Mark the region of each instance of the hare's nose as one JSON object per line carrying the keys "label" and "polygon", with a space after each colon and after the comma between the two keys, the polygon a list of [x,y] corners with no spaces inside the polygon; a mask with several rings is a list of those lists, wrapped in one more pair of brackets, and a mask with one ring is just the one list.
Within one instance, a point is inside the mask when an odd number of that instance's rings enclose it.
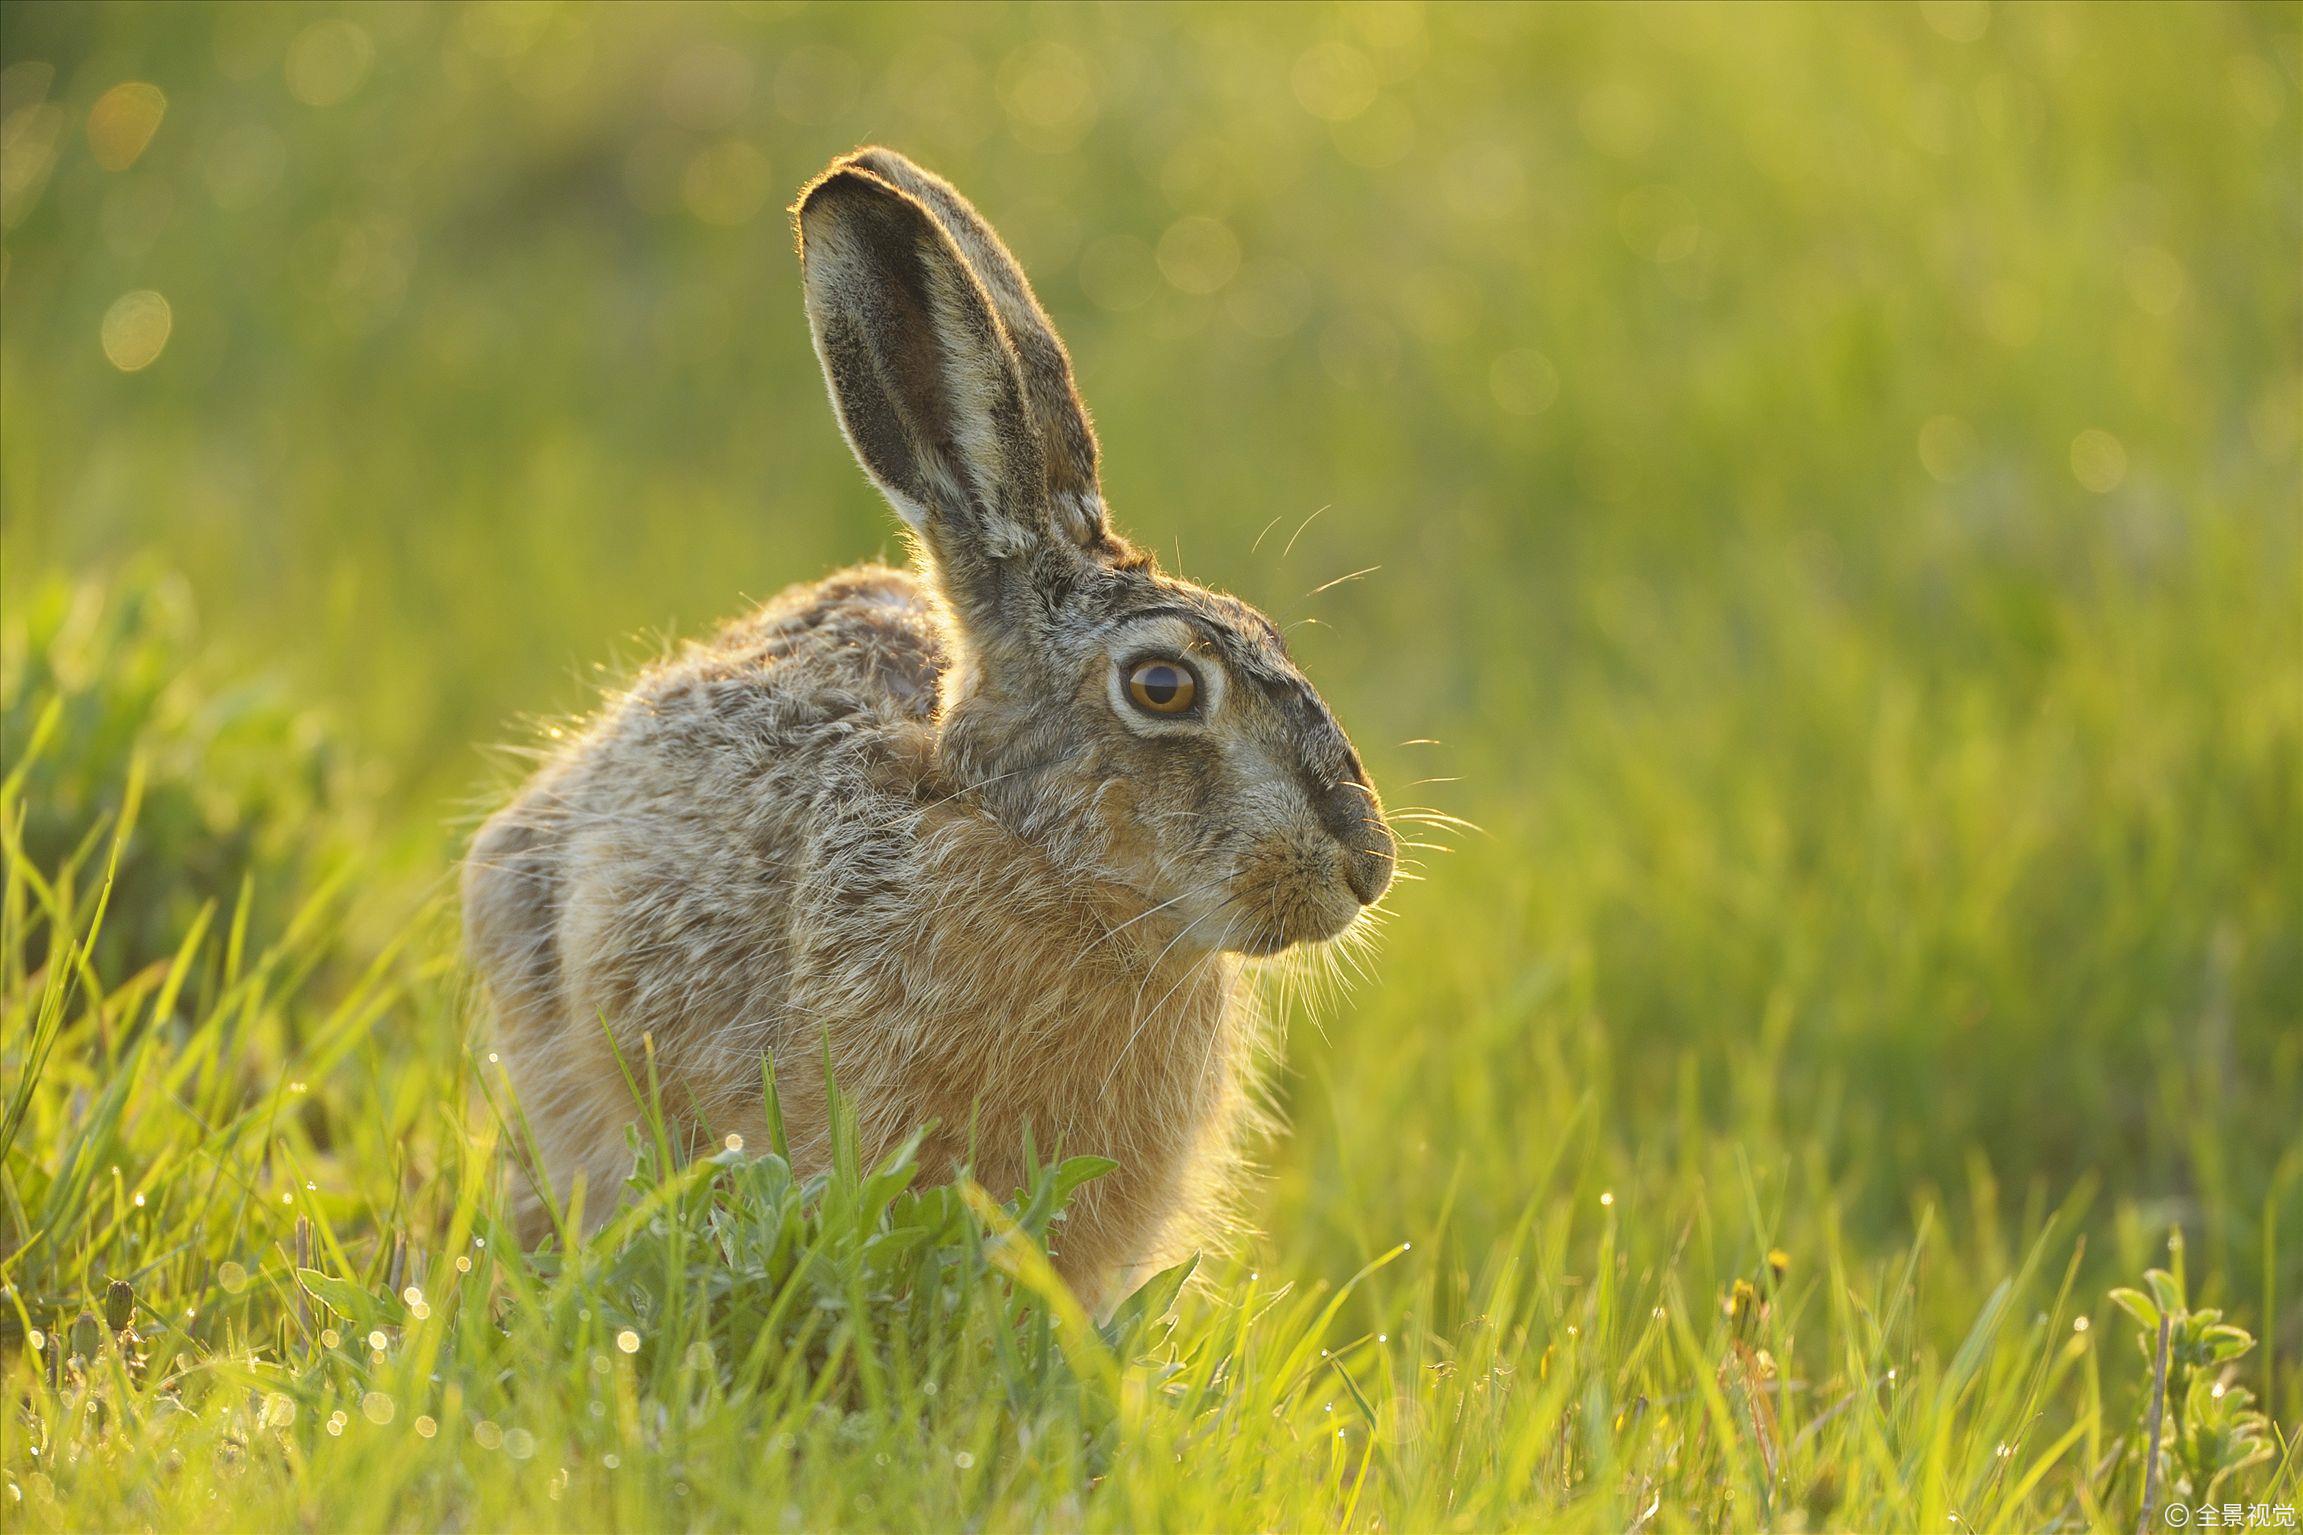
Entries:
{"label": "hare's nose", "polygon": [[1385,892],[1393,875],[1396,855],[1395,842],[1382,815],[1380,803],[1372,787],[1361,781],[1347,779],[1336,784],[1319,797],[1319,813],[1323,825],[1342,847],[1345,857],[1345,879],[1362,905],[1373,904]]}

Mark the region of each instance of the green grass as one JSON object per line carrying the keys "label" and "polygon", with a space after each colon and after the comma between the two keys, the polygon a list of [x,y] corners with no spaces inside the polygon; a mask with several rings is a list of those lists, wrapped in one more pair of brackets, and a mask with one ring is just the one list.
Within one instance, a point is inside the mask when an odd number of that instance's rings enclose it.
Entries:
{"label": "green grass", "polygon": [[[2303,8],[1856,8],[344,10],[40,6],[0,10],[0,833],[0,1501],[9,1528],[578,1527],[2133,1530],[2146,1473],[2151,1322],[2172,1314],[2160,1497],[2204,1499],[2246,1392],[2273,1420],[2217,1499],[2296,1503],[2303,1462],[2303,392]],[[637,1213],[575,1253],[531,1260],[500,1236],[502,1154],[518,1137],[455,953],[449,860],[503,778],[485,751],[750,598],[891,546],[890,524],[840,447],[808,351],[780,203],[830,154],[871,137],[952,175],[1006,231],[1074,348],[1124,527],[1280,615],[1392,799],[1465,818],[1399,893],[1372,972],[1344,992],[1292,986],[1278,1137],[1248,1201],[1263,1235],[1108,1322],[1079,1316],[1034,1257],[1066,1174],[972,1195],[855,1167],[800,1189],[763,1148],[686,1165],[652,1152]],[[104,317],[137,290],[166,295],[173,329],[139,372],[106,360]],[[94,105],[124,80],[156,85],[167,110],[133,164]]]}

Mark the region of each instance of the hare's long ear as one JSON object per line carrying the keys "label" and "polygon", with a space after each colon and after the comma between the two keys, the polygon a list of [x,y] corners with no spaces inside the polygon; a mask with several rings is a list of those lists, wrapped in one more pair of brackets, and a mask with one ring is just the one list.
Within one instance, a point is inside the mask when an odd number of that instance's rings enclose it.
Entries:
{"label": "hare's long ear", "polygon": [[1028,404],[1045,463],[1049,497],[1059,531],[1095,556],[1110,559],[1125,557],[1128,548],[1109,534],[1098,474],[1098,446],[1088,414],[1077,391],[1068,353],[1019,265],[987,220],[950,184],[893,150],[875,146],[858,150],[836,163],[868,172],[916,199],[937,218],[981,281],[1017,357]]}
{"label": "hare's long ear", "polygon": [[928,548],[949,594],[971,620],[992,620],[1015,585],[1016,561],[1032,559],[1048,544],[1044,460],[1026,401],[1020,366],[981,283],[939,221],[909,195],[859,168],[837,167],[805,188],[795,209],[811,330],[842,427],[861,464]]}

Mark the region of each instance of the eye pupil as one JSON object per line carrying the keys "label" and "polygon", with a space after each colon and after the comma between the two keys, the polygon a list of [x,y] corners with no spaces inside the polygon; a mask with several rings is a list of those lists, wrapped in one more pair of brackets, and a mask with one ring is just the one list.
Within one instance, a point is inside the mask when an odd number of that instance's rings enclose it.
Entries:
{"label": "eye pupil", "polygon": [[1134,703],[1144,711],[1161,714],[1180,714],[1191,707],[1196,693],[1196,680],[1188,669],[1176,663],[1156,660],[1139,663],[1131,671],[1128,678],[1128,692]]}

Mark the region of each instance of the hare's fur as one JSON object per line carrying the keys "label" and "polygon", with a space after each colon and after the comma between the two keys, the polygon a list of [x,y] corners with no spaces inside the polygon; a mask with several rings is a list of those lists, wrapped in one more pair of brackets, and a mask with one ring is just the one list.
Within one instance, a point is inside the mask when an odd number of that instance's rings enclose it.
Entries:
{"label": "hare's fur", "polygon": [[[1259,613],[1163,574],[1104,525],[1093,444],[1061,346],[997,238],[950,188],[887,151],[864,151],[813,183],[798,208],[817,344],[850,442],[917,535],[919,570],[860,567],[786,594],[645,674],[555,752],[475,840],[465,874],[467,946],[497,1005],[499,1042],[551,1194],[597,1222],[628,1172],[634,1081],[653,1065],[667,1110],[689,1134],[764,1136],[763,1059],[773,1058],[795,1161],[805,1171],[829,1164],[823,1066],[854,1105],[867,1159],[931,1124],[921,1161],[932,1173],[963,1164],[998,1193],[1022,1181],[1025,1152],[1108,1154],[1119,1167],[1082,1191],[1058,1236],[1060,1267],[1091,1294],[1210,1235],[1262,1054],[1239,958],[1333,935],[1389,878],[1391,839],[1355,755]],[[1129,658],[1150,652],[1192,667],[1204,694],[1192,720],[1148,718],[1121,691]],[[545,1190],[528,1187],[528,1231],[543,1234]]]}

